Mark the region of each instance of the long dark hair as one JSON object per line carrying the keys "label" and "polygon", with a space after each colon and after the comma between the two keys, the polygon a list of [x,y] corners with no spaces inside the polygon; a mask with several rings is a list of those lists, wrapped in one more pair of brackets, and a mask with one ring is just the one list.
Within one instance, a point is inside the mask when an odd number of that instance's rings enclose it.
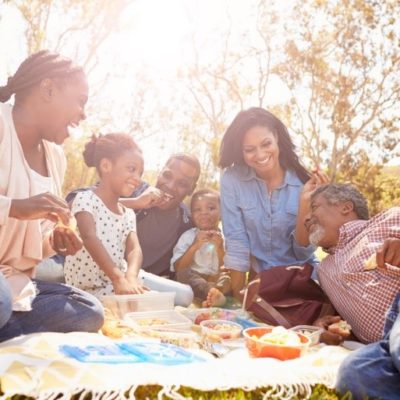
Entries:
{"label": "long dark hair", "polygon": [[254,107],[239,112],[226,131],[221,143],[219,165],[222,169],[235,165],[241,165],[245,164],[242,147],[243,139],[246,132],[250,129],[256,126],[260,126],[268,128],[278,139],[279,155],[279,160],[281,167],[285,170],[293,170],[297,175],[300,180],[304,183],[310,179],[310,175],[304,167],[300,163],[297,155],[295,152],[295,147],[291,139],[287,128],[280,120],[270,112],[262,108]]}
{"label": "long dark hair", "polygon": [[44,79],[49,78],[63,80],[75,78],[79,75],[86,76],[81,66],[75,65],[71,59],[61,56],[60,54],[51,52],[47,50],[43,50],[33,54],[23,61],[13,76],[9,77],[6,85],[0,87],[0,102],[6,102],[14,93],[19,98],[24,96],[30,88],[38,84]]}

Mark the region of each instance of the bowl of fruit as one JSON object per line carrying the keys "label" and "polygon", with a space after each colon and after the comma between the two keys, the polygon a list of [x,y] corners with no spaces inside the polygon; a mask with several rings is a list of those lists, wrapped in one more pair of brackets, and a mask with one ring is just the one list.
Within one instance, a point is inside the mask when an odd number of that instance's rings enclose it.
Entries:
{"label": "bowl of fruit", "polygon": [[277,327],[256,327],[248,328],[243,331],[243,335],[245,339],[246,346],[251,357],[270,357],[282,360],[287,360],[297,358],[301,356],[306,351],[310,344],[310,339],[303,334],[290,330],[285,329],[284,327],[279,326]]}
{"label": "bowl of fruit", "polygon": [[236,339],[240,337],[242,329],[242,327],[240,324],[227,320],[217,320],[205,320],[200,323],[201,331],[201,335],[204,340],[219,342],[219,341],[226,340]]}

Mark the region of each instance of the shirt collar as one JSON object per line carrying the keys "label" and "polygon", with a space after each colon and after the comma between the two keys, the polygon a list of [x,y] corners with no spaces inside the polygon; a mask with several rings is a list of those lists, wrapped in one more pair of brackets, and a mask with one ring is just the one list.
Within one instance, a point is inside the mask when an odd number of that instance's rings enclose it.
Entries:
{"label": "shirt collar", "polygon": [[364,229],[368,222],[367,220],[354,220],[346,223],[340,227],[339,232],[339,237],[336,246],[332,246],[331,248],[324,250],[329,254],[333,254],[337,251],[344,248],[349,242],[353,239]]}
{"label": "shirt collar", "polygon": [[[237,171],[240,180],[249,181],[255,179],[259,179],[256,174],[254,169],[246,165],[239,165],[234,167]],[[284,180],[282,184],[279,188],[281,188],[288,185],[293,186],[301,186],[302,184],[300,180],[294,171],[290,170],[286,170],[285,173]]]}

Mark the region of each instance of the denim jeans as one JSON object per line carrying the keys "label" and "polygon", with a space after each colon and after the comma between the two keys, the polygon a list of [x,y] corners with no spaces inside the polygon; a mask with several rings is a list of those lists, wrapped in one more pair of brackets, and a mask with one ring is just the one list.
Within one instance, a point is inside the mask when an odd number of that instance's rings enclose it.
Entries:
{"label": "denim jeans", "polygon": [[39,332],[70,332],[74,331],[97,332],[103,324],[104,318],[102,305],[95,297],[81,290],[66,285],[35,280],[38,293],[32,304],[32,310],[27,312],[18,312],[14,311],[6,324],[0,330],[0,342],[24,334]]}
{"label": "denim jeans", "polygon": [[347,391],[351,392],[355,400],[367,398],[367,396],[371,399],[396,400],[400,400],[400,292],[388,312],[386,316],[383,339],[375,343],[370,344],[354,352],[345,359],[340,368],[336,386],[338,391],[343,394]]}
{"label": "denim jeans", "polygon": [[36,267],[35,271],[35,275],[36,279],[48,282],[59,283],[65,283],[64,270],[64,265],[65,257],[57,254],[49,258],[42,260]]}
{"label": "denim jeans", "polygon": [[10,317],[12,312],[12,303],[11,294],[7,281],[1,272],[0,273],[0,329],[6,324]]}

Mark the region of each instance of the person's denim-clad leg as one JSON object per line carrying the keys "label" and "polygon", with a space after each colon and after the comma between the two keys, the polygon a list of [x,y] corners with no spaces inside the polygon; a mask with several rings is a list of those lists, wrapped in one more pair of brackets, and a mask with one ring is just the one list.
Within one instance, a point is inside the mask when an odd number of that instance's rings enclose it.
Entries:
{"label": "person's denim-clad leg", "polygon": [[12,312],[12,296],[7,281],[1,272],[0,274],[0,329],[5,325],[11,316]]}
{"label": "person's denim-clad leg", "polygon": [[152,274],[147,272],[143,270],[139,270],[139,277],[141,280],[143,285],[147,287],[151,290],[162,292],[175,292],[175,305],[184,306],[184,307],[188,306],[192,303],[194,296],[192,288],[188,285]]}
{"label": "person's denim-clad leg", "polygon": [[[398,300],[397,305],[397,317],[395,320],[389,336],[389,342],[390,354],[395,367],[398,372],[398,381],[400,385],[400,293],[397,297]],[[400,399],[400,388],[396,390]]]}
{"label": "person's denim-clad leg", "polygon": [[71,332],[75,331],[96,332],[100,329],[104,321],[104,317],[103,308],[99,300],[90,294],[76,288],[62,284],[45,282],[35,280],[38,293],[32,304],[32,310],[27,312],[13,312],[8,322],[0,331],[0,342],[23,334],[39,332]]}
{"label": "person's denim-clad leg", "polygon": [[336,386],[339,392],[343,394],[350,390],[355,400],[369,398],[377,398],[391,400],[400,400],[400,294],[398,294],[391,308],[387,314],[384,332],[384,336],[382,340],[368,345],[354,352],[347,357],[340,367]]}

